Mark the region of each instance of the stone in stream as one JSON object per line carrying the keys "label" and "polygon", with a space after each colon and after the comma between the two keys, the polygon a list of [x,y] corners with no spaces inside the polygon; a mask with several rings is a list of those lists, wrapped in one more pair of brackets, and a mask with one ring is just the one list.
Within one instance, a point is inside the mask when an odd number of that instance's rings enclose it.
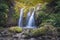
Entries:
{"label": "stone in stream", "polygon": [[22,38],[27,38],[26,35],[22,35]]}
{"label": "stone in stream", "polygon": [[31,40],[38,40],[35,38],[30,38],[32,39],[28,39]]}

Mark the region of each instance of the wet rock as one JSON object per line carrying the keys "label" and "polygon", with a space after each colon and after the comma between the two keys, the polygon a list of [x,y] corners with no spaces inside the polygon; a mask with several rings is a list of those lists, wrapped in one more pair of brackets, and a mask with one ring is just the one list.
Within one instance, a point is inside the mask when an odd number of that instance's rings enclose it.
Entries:
{"label": "wet rock", "polygon": [[31,38],[28,40],[38,40],[35,38]]}
{"label": "wet rock", "polygon": [[25,39],[29,39],[30,37],[26,35],[22,35],[21,38]]}
{"label": "wet rock", "polygon": [[1,38],[1,33],[0,36]]}
{"label": "wet rock", "polygon": [[22,35],[22,38],[26,38],[26,36],[24,35]]}
{"label": "wet rock", "polygon": [[20,36],[15,35],[11,36],[14,38],[18,38]]}
{"label": "wet rock", "polygon": [[38,40],[42,40],[42,38],[40,37],[38,37]]}

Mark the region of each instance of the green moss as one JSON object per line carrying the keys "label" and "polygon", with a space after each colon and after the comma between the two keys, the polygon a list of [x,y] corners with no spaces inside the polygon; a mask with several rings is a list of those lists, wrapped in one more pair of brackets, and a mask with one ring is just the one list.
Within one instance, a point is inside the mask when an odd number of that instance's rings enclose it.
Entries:
{"label": "green moss", "polygon": [[9,30],[11,32],[21,33],[22,32],[22,28],[18,27],[10,27]]}
{"label": "green moss", "polygon": [[39,36],[49,34],[51,33],[52,34],[56,32],[56,30],[54,26],[50,25],[45,25],[45,26],[35,29],[31,31],[33,37],[34,36]]}
{"label": "green moss", "polygon": [[32,36],[36,36],[45,35],[47,31],[47,28],[45,27],[40,27],[40,28],[32,30],[31,33],[32,31]]}

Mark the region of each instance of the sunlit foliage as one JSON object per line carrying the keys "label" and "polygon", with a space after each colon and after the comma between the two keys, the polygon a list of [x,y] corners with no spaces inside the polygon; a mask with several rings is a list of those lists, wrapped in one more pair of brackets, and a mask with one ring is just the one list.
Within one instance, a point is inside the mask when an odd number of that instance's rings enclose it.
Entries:
{"label": "sunlit foliage", "polygon": [[47,2],[47,3],[52,1],[54,0],[16,0],[16,1],[28,6],[33,6],[39,3],[43,3]]}

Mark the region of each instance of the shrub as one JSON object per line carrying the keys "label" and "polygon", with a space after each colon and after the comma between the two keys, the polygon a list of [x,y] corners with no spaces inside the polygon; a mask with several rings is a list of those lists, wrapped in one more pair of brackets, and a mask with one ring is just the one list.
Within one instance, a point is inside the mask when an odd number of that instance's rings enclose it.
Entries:
{"label": "shrub", "polygon": [[40,36],[48,34],[55,35],[56,34],[56,30],[54,26],[50,25],[45,25],[45,26],[35,29],[30,32],[32,32],[32,36]]}
{"label": "shrub", "polygon": [[32,32],[32,36],[38,36],[46,34],[47,28],[45,27],[41,27],[36,29],[35,29],[30,32]]}
{"label": "shrub", "polygon": [[54,32],[56,29],[53,25],[47,24],[43,26],[46,27],[48,31],[50,31]]}
{"label": "shrub", "polygon": [[21,33],[22,32],[22,28],[18,27],[10,27],[9,30],[11,32]]}

